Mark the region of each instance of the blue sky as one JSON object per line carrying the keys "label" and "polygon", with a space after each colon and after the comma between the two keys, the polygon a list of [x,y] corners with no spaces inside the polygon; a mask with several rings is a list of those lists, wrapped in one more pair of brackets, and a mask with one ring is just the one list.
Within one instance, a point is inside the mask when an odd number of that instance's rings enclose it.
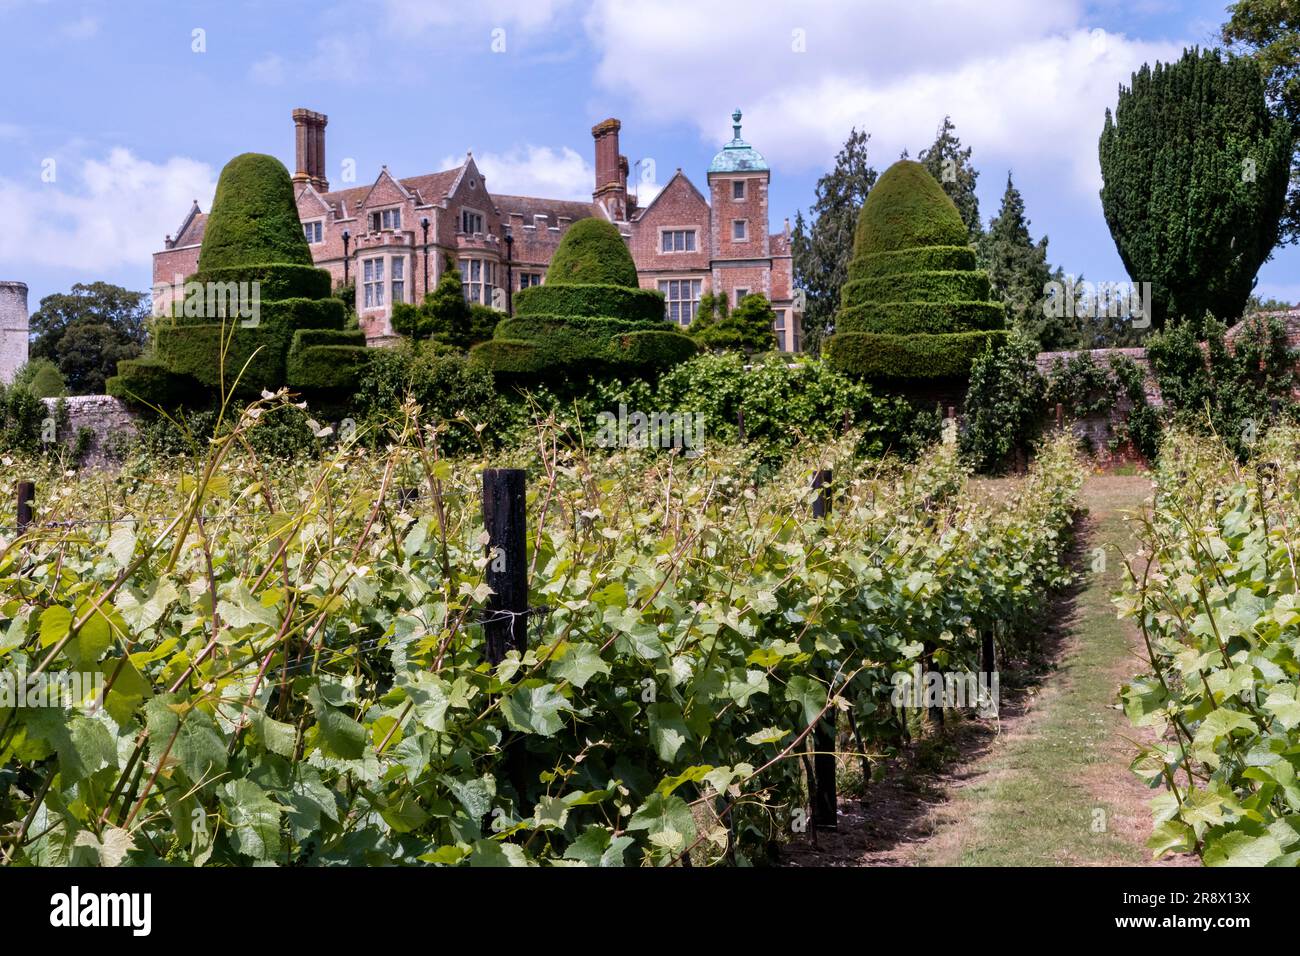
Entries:
{"label": "blue sky", "polygon": [[[745,110],[745,135],[772,164],[771,224],[810,206],[816,181],[853,125],[870,131],[876,168],[927,145],[947,112],[981,171],[979,192],[984,219],[995,214],[1009,169],[1025,196],[1034,235],[1049,234],[1051,261],[1097,282],[1126,279],[1100,211],[1095,140],[1118,87],[1141,62],[1176,57],[1187,43],[1213,43],[1227,2],[1012,0],[818,0],[717,3],[706,0],[313,0],[0,0],[6,86],[0,104],[0,278],[27,281],[33,310],[41,296],[100,278],[143,290],[150,282],[150,258],[196,197],[207,210],[220,166],[239,151],[264,151],[293,164],[292,107],[303,106],[328,114],[327,175],[340,186],[344,160],[354,160],[358,182],[369,182],[384,163],[399,177],[444,168],[472,149],[493,190],[572,198],[590,196],[592,123],[611,115],[623,120],[622,150],[663,184],[680,165],[699,186],[712,153],[730,137],[730,109]],[[1287,248],[1261,271],[1259,292],[1300,302],[1299,251]]]}

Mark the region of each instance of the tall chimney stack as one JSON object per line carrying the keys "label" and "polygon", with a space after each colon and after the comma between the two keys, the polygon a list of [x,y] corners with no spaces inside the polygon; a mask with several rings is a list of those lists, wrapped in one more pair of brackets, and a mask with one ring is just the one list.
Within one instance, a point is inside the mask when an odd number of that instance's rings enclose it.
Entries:
{"label": "tall chimney stack", "polygon": [[321,192],[328,191],[328,181],[325,176],[325,130],[328,120],[327,115],[300,108],[292,111],[295,128],[296,170],[292,179],[299,183],[308,183]]}
{"label": "tall chimney stack", "polygon": [[612,220],[626,221],[627,194],[625,166],[619,151],[619,141],[620,121],[611,117],[592,127],[592,133],[595,143],[595,188],[592,199],[605,208]]}

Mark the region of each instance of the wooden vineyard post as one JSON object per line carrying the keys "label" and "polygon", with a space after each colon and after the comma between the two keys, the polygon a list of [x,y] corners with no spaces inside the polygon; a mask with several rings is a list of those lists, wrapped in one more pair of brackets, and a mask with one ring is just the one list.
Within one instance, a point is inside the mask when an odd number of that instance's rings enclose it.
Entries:
{"label": "wooden vineyard post", "polygon": [[492,665],[499,663],[511,649],[524,653],[527,644],[528,576],[526,561],[526,503],[525,472],[521,469],[485,469],[483,473],[483,495],[482,504],[484,524],[488,536],[486,582],[493,592],[488,600],[484,630],[487,657]]}
{"label": "wooden vineyard post", "polygon": [[1062,403],[1056,403],[1055,408],[1055,412],[1056,426],[1058,430],[1062,428],[1063,424],[1063,407]]}
{"label": "wooden vineyard post", "polygon": [[[837,711],[833,706],[819,720],[813,732],[814,755],[813,760],[814,775],[812,821],[815,828],[837,829],[838,806],[836,784],[836,751],[837,747],[836,718]],[[823,519],[827,517],[831,506],[831,490],[832,472],[827,468],[814,473],[812,487],[818,492],[812,503],[812,514],[814,518]]]}
{"label": "wooden vineyard post", "polygon": [[746,443],[746,432],[743,409],[738,409],[737,414],[738,436],[739,443],[742,444]]}
{"label": "wooden vineyard post", "polygon": [[24,480],[17,482],[16,521],[18,534],[22,534],[31,522],[33,515],[33,504],[35,496],[35,485],[33,481]]}

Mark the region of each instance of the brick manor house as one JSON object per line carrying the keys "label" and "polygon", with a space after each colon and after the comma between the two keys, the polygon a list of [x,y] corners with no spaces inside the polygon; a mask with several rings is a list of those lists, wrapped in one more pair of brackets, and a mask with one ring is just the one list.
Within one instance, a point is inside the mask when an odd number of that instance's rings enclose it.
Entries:
{"label": "brick manor house", "polygon": [[[325,115],[300,108],[293,111],[296,139],[295,187],[299,216],[317,266],[330,270],[337,285],[355,281],[357,313],[370,345],[392,340],[391,306],[394,301],[418,303],[437,282],[447,256],[458,263],[466,299],[510,311],[510,292],[542,282],[548,264],[569,224],[596,215],[614,222],[628,241],[642,287],[665,293],[667,319],[688,326],[704,293],[724,293],[733,305],[751,291],[765,294],[776,312],[775,332],[782,351],[800,350],[800,314],[795,310],[789,222],[779,234],[770,232],[768,202],[771,171],[761,154],[741,138],[741,111],[732,114],[734,137],[715,156],[707,171],[707,198],[678,168],[654,199],[642,208],[628,185],[628,159],[619,152],[620,121],[610,118],[594,126],[595,183],[591,202],[493,194],[469,153],[460,167],[398,180],[384,166],[372,184],[331,191],[325,175]],[[161,309],[172,299],[175,279],[195,273],[207,217],[196,201],[178,230],[152,258],[156,306]]]}

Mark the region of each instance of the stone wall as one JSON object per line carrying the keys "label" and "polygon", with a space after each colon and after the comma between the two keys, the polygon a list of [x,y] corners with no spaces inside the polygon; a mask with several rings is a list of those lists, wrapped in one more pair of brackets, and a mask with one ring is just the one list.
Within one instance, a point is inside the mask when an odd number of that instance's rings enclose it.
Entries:
{"label": "stone wall", "polygon": [[[1036,365],[1041,376],[1048,377],[1058,362],[1063,363],[1085,352],[1100,366],[1107,366],[1113,357],[1127,357],[1143,370],[1146,398],[1152,407],[1162,407],[1163,401],[1159,387],[1152,372],[1146,348],[1109,348],[1104,349],[1045,352],[1036,355]],[[1091,416],[1068,423],[1075,435],[1086,442],[1096,455],[1103,458],[1112,456],[1109,447],[1114,431],[1114,426],[1127,420],[1133,402],[1124,394],[1118,394],[1111,410],[1106,414]],[[1136,453],[1131,449],[1117,449],[1116,454],[1118,458],[1133,458]]]}
{"label": "stone wall", "polygon": [[[74,448],[80,431],[83,427],[91,429],[92,436],[81,462],[82,467],[95,468],[109,467],[120,462],[120,453],[137,431],[135,414],[120,399],[104,395],[71,396],[64,399],[69,415],[69,426],[59,439]],[[43,399],[52,416],[60,399]]]}

